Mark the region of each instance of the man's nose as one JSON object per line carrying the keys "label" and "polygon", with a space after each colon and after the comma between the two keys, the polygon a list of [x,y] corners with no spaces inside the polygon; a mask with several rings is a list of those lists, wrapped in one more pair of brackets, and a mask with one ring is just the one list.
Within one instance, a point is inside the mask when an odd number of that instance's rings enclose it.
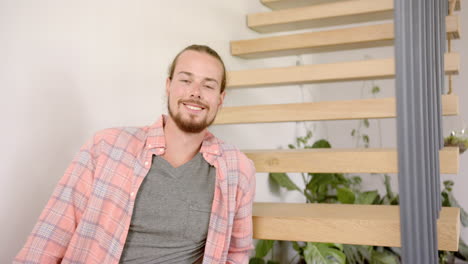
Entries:
{"label": "man's nose", "polygon": [[190,92],[190,96],[192,97],[196,97],[201,98],[201,84],[197,82],[193,82],[191,86]]}

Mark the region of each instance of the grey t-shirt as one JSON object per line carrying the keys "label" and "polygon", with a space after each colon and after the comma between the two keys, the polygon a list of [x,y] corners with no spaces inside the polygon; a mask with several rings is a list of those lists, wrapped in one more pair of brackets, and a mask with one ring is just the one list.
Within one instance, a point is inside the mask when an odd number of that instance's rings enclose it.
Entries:
{"label": "grey t-shirt", "polygon": [[180,166],[175,168],[163,158],[155,155],[150,169],[141,186],[137,195],[129,231],[120,262],[125,264],[150,263],[201,263],[203,256],[214,193],[216,172],[215,168],[205,161],[201,153],[197,153],[193,159]]}

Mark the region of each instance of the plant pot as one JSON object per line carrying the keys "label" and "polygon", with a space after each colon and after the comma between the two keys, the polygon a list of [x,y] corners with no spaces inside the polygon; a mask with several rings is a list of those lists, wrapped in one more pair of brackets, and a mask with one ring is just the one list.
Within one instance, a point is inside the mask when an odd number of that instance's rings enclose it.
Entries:
{"label": "plant pot", "polygon": [[460,154],[464,152],[465,152],[468,147],[468,138],[462,137],[458,137],[453,135],[449,135],[451,136],[445,138],[444,141],[444,146],[449,147],[458,147],[459,149]]}

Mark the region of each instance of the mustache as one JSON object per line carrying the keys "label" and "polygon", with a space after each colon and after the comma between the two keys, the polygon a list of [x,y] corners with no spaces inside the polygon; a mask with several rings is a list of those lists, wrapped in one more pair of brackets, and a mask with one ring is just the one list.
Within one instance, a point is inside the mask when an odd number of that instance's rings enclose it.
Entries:
{"label": "mustache", "polygon": [[198,105],[206,109],[209,109],[209,106],[202,102],[198,100],[190,99],[186,100],[179,100],[179,103],[190,103]]}

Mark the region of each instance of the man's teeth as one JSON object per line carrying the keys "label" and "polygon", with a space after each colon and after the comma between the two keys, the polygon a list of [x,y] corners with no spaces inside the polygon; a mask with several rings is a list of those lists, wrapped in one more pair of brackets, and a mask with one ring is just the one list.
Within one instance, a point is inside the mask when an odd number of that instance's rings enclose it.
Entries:
{"label": "man's teeth", "polygon": [[186,105],[189,109],[196,110],[201,110],[203,109],[199,107],[189,106],[191,105]]}

